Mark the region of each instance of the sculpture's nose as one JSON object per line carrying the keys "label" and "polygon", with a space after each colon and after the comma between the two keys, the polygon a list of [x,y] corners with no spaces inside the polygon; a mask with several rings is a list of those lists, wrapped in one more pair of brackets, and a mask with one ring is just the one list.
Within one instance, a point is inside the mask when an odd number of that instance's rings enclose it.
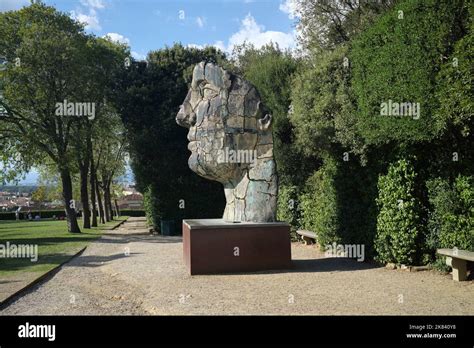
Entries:
{"label": "sculpture's nose", "polygon": [[178,125],[188,128],[189,128],[194,125],[190,123],[193,121],[192,120],[192,108],[190,104],[191,94],[192,92],[193,91],[189,90],[187,95],[183,102],[183,104],[181,105],[176,117],[176,121]]}
{"label": "sculpture's nose", "polygon": [[189,128],[189,123],[188,125],[187,118],[188,118],[186,114],[185,109],[183,105],[182,106],[181,104],[180,109],[175,119],[176,119],[177,124],[184,127]]}
{"label": "sculpture's nose", "polygon": [[179,111],[175,119],[176,119],[177,124],[184,127],[189,128],[194,126],[196,122],[196,116],[194,112],[188,112],[184,106],[181,106]]}

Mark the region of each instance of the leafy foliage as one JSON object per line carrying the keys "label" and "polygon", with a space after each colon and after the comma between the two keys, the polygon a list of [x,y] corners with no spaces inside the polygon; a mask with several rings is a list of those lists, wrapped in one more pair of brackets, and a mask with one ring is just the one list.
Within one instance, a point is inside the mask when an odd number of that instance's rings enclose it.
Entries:
{"label": "leafy foliage", "polygon": [[[290,122],[288,116],[291,103],[291,91],[292,79],[301,60],[295,58],[288,52],[281,51],[278,46],[270,44],[258,49],[251,45],[245,44],[235,48],[237,63],[239,67],[236,72],[241,74],[257,88],[265,106],[273,117],[274,154],[278,170],[280,182],[291,186],[306,179],[302,174],[306,165],[297,151],[294,147],[294,138],[293,127]],[[295,171],[294,168],[302,168],[302,171]]]}
{"label": "leafy foliage", "polygon": [[416,176],[412,164],[403,158],[390,166],[387,175],[380,176],[378,184],[379,194],[377,201],[379,212],[377,220],[377,233],[375,242],[375,246],[377,253],[377,259],[382,262],[391,262],[399,264],[413,264],[417,255],[417,239],[420,232],[419,209],[418,202],[415,196],[415,182]]}
{"label": "leafy foliage", "polygon": [[[434,116],[439,104],[435,95],[436,75],[441,68],[443,57],[448,56],[453,49],[453,43],[462,36],[465,31],[466,6],[462,0],[447,1],[427,0],[407,0],[401,2],[385,14],[352,42],[351,60],[353,67],[353,85],[358,107],[358,129],[369,144],[383,144],[392,141],[407,143],[433,139],[443,129],[445,121]],[[381,116],[381,104],[391,101],[402,103],[419,103],[421,112],[418,120],[411,117]]]}
{"label": "leafy foliage", "polygon": [[284,221],[289,223],[291,228],[292,237],[295,240],[299,238],[296,234],[296,230],[298,226],[300,217],[300,212],[298,200],[298,186],[291,186],[279,185],[278,199],[277,216],[278,221]]}
{"label": "leafy foliage", "polygon": [[303,192],[300,197],[299,201],[301,212],[301,219],[300,223],[302,228],[316,232],[318,243],[323,247],[334,242],[338,243],[340,240],[338,233],[340,226],[340,222],[338,218],[338,210],[337,193],[335,183],[335,177],[337,173],[338,167],[335,161],[328,159],[321,168],[312,175],[307,181]]}
{"label": "leafy foliage", "polygon": [[474,177],[458,176],[451,186],[448,182],[440,178],[436,178],[428,183],[430,202],[432,207],[430,216],[429,225],[431,233],[430,245],[433,249],[442,248],[457,248],[461,250],[467,250],[474,251]]}
{"label": "leafy foliage", "polygon": [[456,43],[453,52],[445,64],[442,65],[441,70],[438,76],[438,84],[437,97],[439,101],[439,108],[435,114],[436,119],[446,127],[451,124],[458,129],[458,132],[464,137],[472,136],[472,118],[474,114],[474,75],[474,66],[472,63],[474,60],[474,28],[471,26],[470,32]]}
{"label": "leafy foliage", "polygon": [[314,58],[315,66],[308,64],[297,74],[293,82],[292,97],[294,112],[289,119],[294,127],[296,147],[306,156],[310,157],[316,155],[320,157],[330,153],[337,152],[342,153],[340,150],[341,146],[351,149],[354,153],[362,154],[364,150],[364,145],[361,138],[355,131],[355,123],[356,109],[355,102],[351,87],[351,81],[350,63],[348,57],[348,47],[340,46],[334,50],[321,54]]}
{"label": "leafy foliage", "polygon": [[318,53],[322,51],[328,51],[332,50],[339,45],[346,43],[371,24],[377,16],[390,8],[394,4],[394,0],[366,1],[351,0],[339,1],[315,0],[297,0],[298,5],[296,14],[300,17],[298,28],[300,33],[299,40],[304,49]]}

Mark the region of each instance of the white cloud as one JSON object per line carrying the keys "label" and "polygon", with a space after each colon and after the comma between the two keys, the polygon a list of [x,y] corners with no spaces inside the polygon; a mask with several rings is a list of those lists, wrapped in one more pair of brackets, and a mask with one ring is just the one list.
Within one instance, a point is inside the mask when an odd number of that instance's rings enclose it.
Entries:
{"label": "white cloud", "polygon": [[81,4],[86,7],[91,8],[97,9],[101,9],[105,8],[105,6],[102,0],[80,0]]}
{"label": "white cloud", "polygon": [[130,40],[126,37],[120,34],[116,33],[107,33],[107,34],[103,36],[103,37],[115,42],[128,45],[130,44]]}
{"label": "white cloud", "polygon": [[96,11],[92,8],[90,8],[88,14],[86,14],[81,11],[76,12],[75,10],[71,11],[71,17],[79,22],[84,24],[85,25],[85,29],[92,30],[101,30],[102,28]]}
{"label": "white cloud", "polygon": [[224,52],[226,51],[225,43],[222,41],[216,41],[214,45],[217,48]]}
{"label": "white cloud", "polygon": [[199,17],[199,16],[196,18],[196,22],[199,27],[202,28],[205,26],[206,20],[204,17]]}
{"label": "white cloud", "polygon": [[13,10],[17,10],[24,6],[29,4],[29,1],[27,0],[1,0],[0,3],[0,12],[4,12]]}
{"label": "white cloud", "polygon": [[245,42],[252,44],[257,48],[259,48],[271,42],[276,43],[282,49],[290,49],[294,48],[296,44],[295,33],[293,32],[286,33],[278,31],[266,31],[264,26],[258,24],[253,16],[249,13],[241,22],[240,30],[229,37],[227,46],[221,41],[216,42],[214,46],[228,53],[232,53],[233,48],[237,45],[241,45]]}
{"label": "white cloud", "polygon": [[144,54],[139,53],[135,51],[131,51],[131,54],[134,59],[139,60],[144,60],[146,59],[146,55]]}
{"label": "white cloud", "polygon": [[186,45],[187,48],[193,48],[200,49],[204,49],[207,45],[191,44]]}
{"label": "white cloud", "polygon": [[100,30],[102,29],[97,11],[97,10],[101,10],[105,8],[104,0],[80,0],[80,2],[83,7],[70,12],[72,18],[84,24],[85,25],[85,29],[90,30]]}
{"label": "white cloud", "polygon": [[299,17],[298,6],[299,8],[298,0],[286,0],[282,3],[280,3],[279,8],[282,12],[286,13],[290,19],[294,19]]}

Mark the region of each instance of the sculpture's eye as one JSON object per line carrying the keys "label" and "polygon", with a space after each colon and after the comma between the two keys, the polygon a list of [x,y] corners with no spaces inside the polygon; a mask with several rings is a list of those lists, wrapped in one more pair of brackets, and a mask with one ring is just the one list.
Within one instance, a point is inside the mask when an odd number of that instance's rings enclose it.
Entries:
{"label": "sculpture's eye", "polygon": [[211,99],[217,96],[218,94],[218,92],[211,88],[205,88],[204,91],[204,98],[207,99]]}
{"label": "sculpture's eye", "polygon": [[213,87],[213,86],[205,81],[203,81],[199,86],[201,97],[204,99],[211,99],[215,97],[219,94]]}
{"label": "sculpture's eye", "polygon": [[191,127],[195,126],[196,122],[196,115],[193,111],[190,115],[189,120],[189,124],[190,122]]}

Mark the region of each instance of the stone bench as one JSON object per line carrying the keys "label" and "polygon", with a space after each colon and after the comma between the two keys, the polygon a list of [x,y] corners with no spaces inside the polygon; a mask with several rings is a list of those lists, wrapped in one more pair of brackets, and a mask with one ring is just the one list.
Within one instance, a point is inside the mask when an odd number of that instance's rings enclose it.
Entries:
{"label": "stone bench", "polygon": [[441,255],[446,256],[446,264],[452,268],[453,280],[458,281],[462,281],[466,280],[467,276],[467,262],[469,261],[474,262],[474,252],[467,251],[463,250],[453,249],[438,249],[437,253]]}
{"label": "stone bench", "polygon": [[311,244],[312,244],[316,241],[316,237],[317,237],[315,232],[304,230],[297,230],[297,234],[301,235],[302,239],[306,245]]}

